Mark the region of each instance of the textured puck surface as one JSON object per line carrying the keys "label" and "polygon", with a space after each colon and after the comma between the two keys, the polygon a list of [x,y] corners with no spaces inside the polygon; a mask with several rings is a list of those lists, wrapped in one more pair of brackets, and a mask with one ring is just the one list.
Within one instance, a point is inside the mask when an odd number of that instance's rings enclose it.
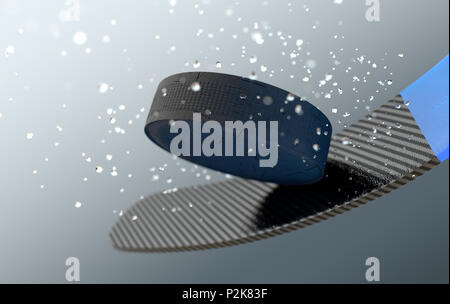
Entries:
{"label": "textured puck surface", "polygon": [[121,216],[110,232],[110,238],[114,247],[121,250],[147,252],[164,252],[208,249],[241,244],[277,235],[307,226],[335,216],[376,199],[408,183],[440,163],[435,156],[401,97],[398,96],[332,138],[326,170],[323,178],[320,182],[309,185],[287,186],[236,178],[220,182],[184,188],[172,193],[159,193],[153,194],[137,202]]}
{"label": "textured puck surface", "polygon": [[[212,169],[241,177],[281,184],[307,184],[319,181],[323,176],[328,154],[332,130],[331,124],[325,115],[313,105],[286,91],[268,84],[232,75],[206,72],[191,72],[171,76],[163,80],[158,87],[149,113],[145,130],[148,137],[162,148],[169,151],[170,142],[177,134],[170,134],[170,122],[181,120],[192,123],[193,113],[200,113],[202,122],[213,120],[219,122],[224,130],[221,142],[225,143],[225,121],[255,122],[266,122],[266,147],[272,138],[268,136],[270,132],[269,126],[271,121],[277,122],[278,130],[277,147],[277,164],[272,167],[264,167],[260,165],[259,144],[253,151],[257,156],[247,156],[248,146],[244,148],[245,156],[234,157],[215,156],[180,156],[187,160]],[[233,146],[239,140],[247,144],[248,134],[243,131],[235,135]]]}

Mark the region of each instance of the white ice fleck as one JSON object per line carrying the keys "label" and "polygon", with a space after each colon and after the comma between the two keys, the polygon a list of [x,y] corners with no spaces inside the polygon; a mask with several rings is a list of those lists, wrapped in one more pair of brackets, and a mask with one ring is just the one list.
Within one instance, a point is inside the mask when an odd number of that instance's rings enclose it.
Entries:
{"label": "white ice fleck", "polygon": [[196,81],[192,83],[190,87],[192,91],[197,92],[201,90],[201,86],[199,82]]}
{"label": "white ice fleck", "polygon": [[73,37],[73,42],[78,45],[82,45],[86,43],[87,39],[87,35],[83,32],[76,32]]}
{"label": "white ice fleck", "polygon": [[264,43],[264,39],[261,33],[259,32],[254,32],[251,37],[253,41],[259,45],[260,45]]}
{"label": "white ice fleck", "polygon": [[8,45],[6,48],[5,53],[5,57],[8,57],[14,54],[15,52],[15,47],[12,45]]}
{"label": "white ice fleck", "polygon": [[112,40],[111,39],[109,35],[104,35],[102,38],[102,42],[104,43],[108,43]]}
{"label": "white ice fleck", "polygon": [[108,84],[104,82],[100,82],[98,85],[98,89],[99,93],[103,94],[107,92],[109,90],[109,86]]}

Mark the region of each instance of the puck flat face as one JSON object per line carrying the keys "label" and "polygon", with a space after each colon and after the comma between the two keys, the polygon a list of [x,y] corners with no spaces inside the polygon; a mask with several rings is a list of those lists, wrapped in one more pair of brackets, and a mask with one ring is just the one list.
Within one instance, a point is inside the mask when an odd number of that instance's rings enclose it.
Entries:
{"label": "puck flat face", "polygon": [[332,132],[331,124],[325,115],[311,104],[297,96],[279,88],[254,80],[226,74],[203,72],[193,72],[173,75],[163,80],[159,85],[152,104],[145,128],[146,135],[160,147],[196,164],[244,178],[281,184],[309,184],[319,181],[324,174]]}

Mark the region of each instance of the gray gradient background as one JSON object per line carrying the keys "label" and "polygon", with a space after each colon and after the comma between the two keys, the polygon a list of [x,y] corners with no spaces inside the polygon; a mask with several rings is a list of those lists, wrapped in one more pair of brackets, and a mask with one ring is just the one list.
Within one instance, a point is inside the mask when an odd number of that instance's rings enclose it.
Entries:
{"label": "gray gradient background", "polygon": [[[367,113],[366,106],[373,110],[406,87],[448,53],[449,21],[447,0],[413,0],[381,1],[381,22],[371,24],[365,20],[365,0],[346,0],[338,6],[332,0],[286,1],[178,1],[171,15],[169,1],[81,1],[81,19],[77,22],[62,22],[57,18],[66,1],[16,1],[0,0],[0,183],[0,282],[65,282],[65,259],[71,255],[81,259],[81,282],[246,283],[364,282],[365,258],[375,256],[381,260],[381,282],[449,282],[449,166],[447,161],[410,184],[367,205],[319,224],[278,237],[241,246],[201,252],[166,254],[136,254],[114,251],[106,234],[119,215],[112,210],[124,210],[142,195],[173,187],[222,180],[222,175],[203,171],[183,161],[175,161],[145,138],[143,130],[144,123],[158,80],[173,73],[191,70],[194,59],[201,62],[200,70],[214,71],[216,61],[222,61],[221,72],[247,76],[256,70],[258,78],[303,96],[323,110],[333,123],[335,132]],[[324,95],[331,87],[318,88],[317,83],[327,72],[331,72],[344,93],[325,100]],[[300,81],[306,74],[303,65],[309,57],[317,61],[310,84]],[[305,43],[293,66],[288,55],[295,47],[295,39],[303,39]],[[266,42],[259,46],[250,38],[256,21]],[[116,111],[117,124],[110,124],[106,108],[116,108],[121,104],[126,105],[126,111]],[[75,45],[71,39],[76,31],[86,32],[88,39],[84,46]],[[377,63],[377,69],[353,61],[360,54]],[[96,86],[103,80],[115,89],[101,95]],[[149,168],[167,165],[155,183]],[[368,71],[372,71],[366,82],[352,83],[352,76],[362,77]],[[15,53],[7,58],[3,52],[8,45],[15,45]],[[340,63],[334,72],[330,51],[335,52]],[[380,86],[377,81],[393,80],[392,86]],[[114,133],[115,125],[127,130],[123,135]],[[108,173],[116,165],[119,174],[115,178]],[[102,43],[102,35],[110,35],[111,43]],[[94,169],[97,164],[106,170],[98,175]],[[259,64],[265,64],[270,71],[259,72]],[[259,61],[252,65],[248,58],[254,54]],[[287,45],[276,35],[279,30],[286,39]],[[90,164],[81,156],[83,152],[93,160]],[[79,210],[73,206],[77,200],[84,204]],[[33,140],[25,139],[28,132],[34,132]],[[112,162],[105,159],[107,153],[114,155]],[[84,51],[87,46],[93,50],[88,56]],[[330,112],[333,107],[339,108],[337,115]],[[226,15],[227,8],[234,10],[231,16]],[[167,54],[172,44],[177,50]],[[117,20],[115,27],[110,24],[111,18]],[[61,50],[67,50],[67,56],[61,56]],[[242,58],[242,46],[247,48]]]}

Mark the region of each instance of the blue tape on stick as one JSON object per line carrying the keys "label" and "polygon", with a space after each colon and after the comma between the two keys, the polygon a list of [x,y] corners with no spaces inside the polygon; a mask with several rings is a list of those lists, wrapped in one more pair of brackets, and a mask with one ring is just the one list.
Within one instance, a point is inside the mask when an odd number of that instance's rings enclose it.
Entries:
{"label": "blue tape on stick", "polygon": [[445,160],[449,157],[449,57],[448,55],[443,59],[429,71],[400,93],[407,104],[409,102],[409,109],[436,156],[441,162]]}

